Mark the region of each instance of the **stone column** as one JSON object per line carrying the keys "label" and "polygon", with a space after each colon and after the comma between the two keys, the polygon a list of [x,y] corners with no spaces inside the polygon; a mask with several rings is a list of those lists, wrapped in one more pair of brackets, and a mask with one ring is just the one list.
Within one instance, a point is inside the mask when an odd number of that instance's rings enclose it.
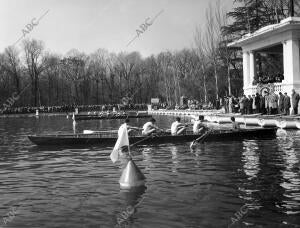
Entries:
{"label": "stone column", "polygon": [[249,59],[250,58],[249,74],[248,84],[249,87],[252,86],[252,83],[256,74],[256,65],[255,54],[252,50],[250,53]]}
{"label": "stone column", "polygon": [[[291,94],[291,90],[295,88],[296,92],[300,93],[300,61],[299,44],[299,40],[295,40],[291,39],[292,40],[287,40],[283,42],[283,52],[284,72],[284,79],[283,83],[285,88],[285,92],[287,92],[290,96]],[[300,110],[300,106],[298,106],[298,114]]]}
{"label": "stone column", "polygon": [[[283,42],[283,51],[284,71],[284,79],[283,83],[290,85],[294,85],[293,88],[298,89],[297,88],[296,84],[300,84],[300,63],[299,44],[299,40],[287,40]],[[285,91],[289,93],[292,91]],[[293,89],[292,88],[288,88],[291,89]]]}
{"label": "stone column", "polygon": [[249,52],[247,51],[243,51],[243,88],[245,93],[246,91],[246,90],[249,86],[249,79],[250,75],[249,68],[250,61],[249,60]]}

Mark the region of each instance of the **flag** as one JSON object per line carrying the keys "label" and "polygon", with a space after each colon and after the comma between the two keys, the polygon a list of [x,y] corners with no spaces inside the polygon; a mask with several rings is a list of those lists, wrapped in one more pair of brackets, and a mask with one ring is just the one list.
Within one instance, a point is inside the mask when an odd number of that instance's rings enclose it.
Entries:
{"label": "flag", "polygon": [[111,154],[110,153],[110,157],[113,163],[114,163],[118,160],[119,154],[119,152],[123,146],[129,146],[129,142],[127,128],[126,122],[125,124],[121,125],[118,131],[118,138],[113,150]]}

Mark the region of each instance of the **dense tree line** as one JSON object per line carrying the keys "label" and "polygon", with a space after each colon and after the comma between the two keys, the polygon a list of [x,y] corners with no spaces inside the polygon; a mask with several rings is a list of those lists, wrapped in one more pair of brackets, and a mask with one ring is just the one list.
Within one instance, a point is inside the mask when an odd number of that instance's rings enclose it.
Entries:
{"label": "dense tree line", "polygon": [[[193,44],[192,48],[174,52],[164,52],[143,59],[138,52],[124,53],[111,53],[104,49],[99,49],[89,55],[82,53],[75,49],[70,51],[64,56],[47,52],[42,41],[34,40],[24,40],[20,49],[12,46],[6,48],[4,52],[0,54],[0,102],[4,103],[14,92],[21,96],[14,105],[19,106],[44,106],[75,104],[80,105],[121,103],[124,98],[134,103],[149,103],[151,98],[157,97],[171,105],[179,103],[180,96],[184,96],[198,100],[203,103],[213,102],[221,96],[232,94],[237,96],[242,93],[242,64],[241,51],[237,49],[229,49],[226,44],[240,37],[246,33],[254,31],[265,25],[276,23],[290,14],[290,0],[235,0],[236,8],[231,12],[225,14],[219,3],[208,8],[206,14],[206,21],[195,29]],[[298,2],[294,8],[299,9]]]}

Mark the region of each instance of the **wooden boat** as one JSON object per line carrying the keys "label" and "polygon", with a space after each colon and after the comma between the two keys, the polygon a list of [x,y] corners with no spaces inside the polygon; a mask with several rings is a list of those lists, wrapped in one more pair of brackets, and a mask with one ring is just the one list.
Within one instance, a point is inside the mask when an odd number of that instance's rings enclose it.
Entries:
{"label": "wooden boat", "polygon": [[259,121],[258,117],[250,117],[246,118],[245,116],[244,121],[244,123],[247,127],[247,125],[250,126],[259,126]]}
{"label": "wooden boat", "polygon": [[[117,139],[117,133],[111,133],[106,133],[84,134],[67,134],[53,135],[31,135],[27,137],[34,143],[38,145],[88,145],[92,144],[109,145],[111,146],[114,145]],[[254,128],[252,129],[228,130],[215,130],[207,136],[205,141],[217,141],[232,140],[253,139],[274,138],[276,135],[276,128]],[[202,135],[195,135],[191,133],[188,133],[184,135],[173,136],[168,133],[162,135],[149,137],[141,136],[129,136],[130,144],[135,143],[143,139],[143,144],[170,143],[186,142],[195,140]]]}
{"label": "wooden boat", "polygon": [[295,119],[289,119],[291,120],[285,119],[278,119],[280,120],[276,120],[276,123],[277,127],[284,129],[297,129],[297,122],[299,125],[299,121]]}
{"label": "wooden boat", "polygon": [[275,119],[267,118],[259,118],[258,120],[258,124],[262,127],[276,127],[276,121]]}
{"label": "wooden boat", "polygon": [[128,115],[124,114],[108,115],[93,115],[77,114],[78,115],[74,115],[75,121],[85,120],[106,119],[118,119],[135,118],[149,118],[153,116],[149,115]]}
{"label": "wooden boat", "polygon": [[220,124],[232,123],[231,122],[231,116],[220,116],[222,115],[218,116],[217,114],[216,118],[216,122]]}
{"label": "wooden boat", "polygon": [[300,121],[297,121],[296,124],[296,126],[299,130],[300,128]]}

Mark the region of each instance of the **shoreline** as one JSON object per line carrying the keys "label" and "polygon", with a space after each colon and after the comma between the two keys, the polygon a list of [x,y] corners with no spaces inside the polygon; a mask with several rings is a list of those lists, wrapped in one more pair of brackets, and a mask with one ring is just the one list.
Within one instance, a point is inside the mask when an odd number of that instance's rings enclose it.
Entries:
{"label": "shoreline", "polygon": [[155,115],[162,115],[173,116],[186,117],[197,118],[197,116],[202,115],[204,116],[204,119],[210,122],[222,124],[226,124],[231,123],[230,117],[234,116],[237,123],[241,124],[245,124],[245,126],[249,126],[272,127],[276,127],[284,129],[300,129],[300,115],[292,115],[288,116],[282,115],[266,115],[256,114],[242,115],[239,113],[225,113],[221,110],[152,110],[147,112],[148,114]]}

